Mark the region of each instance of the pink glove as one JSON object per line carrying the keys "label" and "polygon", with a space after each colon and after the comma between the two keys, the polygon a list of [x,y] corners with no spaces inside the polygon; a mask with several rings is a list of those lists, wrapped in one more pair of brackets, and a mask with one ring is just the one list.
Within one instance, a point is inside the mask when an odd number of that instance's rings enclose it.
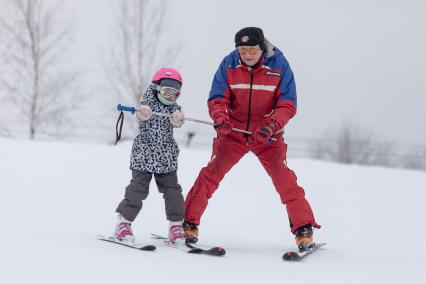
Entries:
{"label": "pink glove", "polygon": [[138,109],[138,110],[137,114],[140,119],[145,121],[150,119],[152,115],[152,111],[150,107],[145,105],[141,105]]}
{"label": "pink glove", "polygon": [[184,124],[185,120],[185,113],[178,110],[171,114],[170,119],[171,124],[176,127],[180,127]]}

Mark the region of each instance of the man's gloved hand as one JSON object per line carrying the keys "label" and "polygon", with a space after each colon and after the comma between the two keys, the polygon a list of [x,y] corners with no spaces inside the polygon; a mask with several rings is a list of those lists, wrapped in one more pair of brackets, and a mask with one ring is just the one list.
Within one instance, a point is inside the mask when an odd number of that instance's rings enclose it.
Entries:
{"label": "man's gloved hand", "polygon": [[185,120],[185,113],[181,111],[177,110],[175,112],[171,114],[170,119],[171,124],[176,127],[180,127],[184,124]]}
{"label": "man's gloved hand", "polygon": [[225,112],[219,112],[214,116],[214,120],[215,124],[214,127],[218,133],[223,135],[227,135],[232,132],[233,124],[230,122],[228,114]]}
{"label": "man's gloved hand", "polygon": [[152,111],[150,107],[145,105],[142,105],[138,108],[137,113],[138,117],[143,121],[148,120],[150,119],[152,115]]}
{"label": "man's gloved hand", "polygon": [[271,127],[267,126],[260,126],[254,131],[252,135],[255,140],[259,143],[267,144],[271,139],[274,133]]}

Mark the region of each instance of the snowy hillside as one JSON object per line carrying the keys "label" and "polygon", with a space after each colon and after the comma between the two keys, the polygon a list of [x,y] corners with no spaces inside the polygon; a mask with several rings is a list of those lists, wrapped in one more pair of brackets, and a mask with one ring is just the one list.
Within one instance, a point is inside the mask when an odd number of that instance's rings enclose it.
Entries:
{"label": "snowy hillside", "polygon": [[[121,199],[130,176],[128,165],[130,146],[127,142],[117,146],[103,146],[0,140],[0,214],[2,222],[0,229],[0,252],[1,284],[22,283],[280,283],[422,283],[426,278],[426,250],[424,246],[426,208],[425,204],[426,172],[421,172],[341,165],[307,160],[289,160],[289,166],[295,170],[313,208],[318,221],[324,228],[315,232],[316,240],[329,243],[324,249],[300,263],[286,263],[281,260],[282,252],[296,247],[288,228],[287,216],[269,179],[254,156],[248,155],[228,174],[210,203],[200,227],[200,243],[225,246],[228,254],[222,258],[187,254],[159,244],[156,252],[140,252],[96,240],[95,235],[111,233],[115,224],[115,207]],[[150,195],[145,203],[144,209],[134,224],[135,235],[142,241],[156,243],[148,237],[150,233],[166,234],[167,224],[164,212],[164,203],[153,182]],[[181,149],[179,178],[186,195],[200,169],[209,160],[210,152]]]}

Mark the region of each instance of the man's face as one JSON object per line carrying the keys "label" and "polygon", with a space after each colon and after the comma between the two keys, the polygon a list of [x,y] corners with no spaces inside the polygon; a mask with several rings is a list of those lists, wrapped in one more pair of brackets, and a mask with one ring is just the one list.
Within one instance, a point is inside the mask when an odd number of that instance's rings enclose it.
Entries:
{"label": "man's face", "polygon": [[249,66],[253,66],[258,62],[262,55],[262,51],[258,45],[254,46],[239,46],[238,48],[241,60],[247,65]]}

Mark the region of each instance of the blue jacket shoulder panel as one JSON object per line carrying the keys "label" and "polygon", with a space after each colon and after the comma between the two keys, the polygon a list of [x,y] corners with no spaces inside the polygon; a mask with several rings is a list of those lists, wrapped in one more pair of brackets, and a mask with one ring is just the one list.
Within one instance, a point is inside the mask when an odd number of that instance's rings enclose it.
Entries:
{"label": "blue jacket shoulder panel", "polygon": [[281,70],[280,89],[281,95],[278,101],[283,101],[288,100],[292,102],[297,107],[297,99],[296,86],[295,82],[294,75],[287,60],[281,50],[275,47],[274,49],[274,53],[271,57],[266,57],[264,61],[264,65],[268,66],[269,68],[277,70]]}
{"label": "blue jacket shoulder panel", "polygon": [[282,51],[275,47],[274,47],[272,56],[268,56],[269,54],[266,55],[264,59],[264,64],[272,69],[281,70],[283,69],[285,65],[288,65],[288,61],[287,60],[283,54]]}
{"label": "blue jacket shoulder panel", "polygon": [[219,67],[214,76],[209,96],[208,101],[219,98],[219,99],[223,98],[228,84],[227,71],[230,68],[236,68],[240,64],[239,60],[239,56],[238,51],[234,50],[223,59]]}

